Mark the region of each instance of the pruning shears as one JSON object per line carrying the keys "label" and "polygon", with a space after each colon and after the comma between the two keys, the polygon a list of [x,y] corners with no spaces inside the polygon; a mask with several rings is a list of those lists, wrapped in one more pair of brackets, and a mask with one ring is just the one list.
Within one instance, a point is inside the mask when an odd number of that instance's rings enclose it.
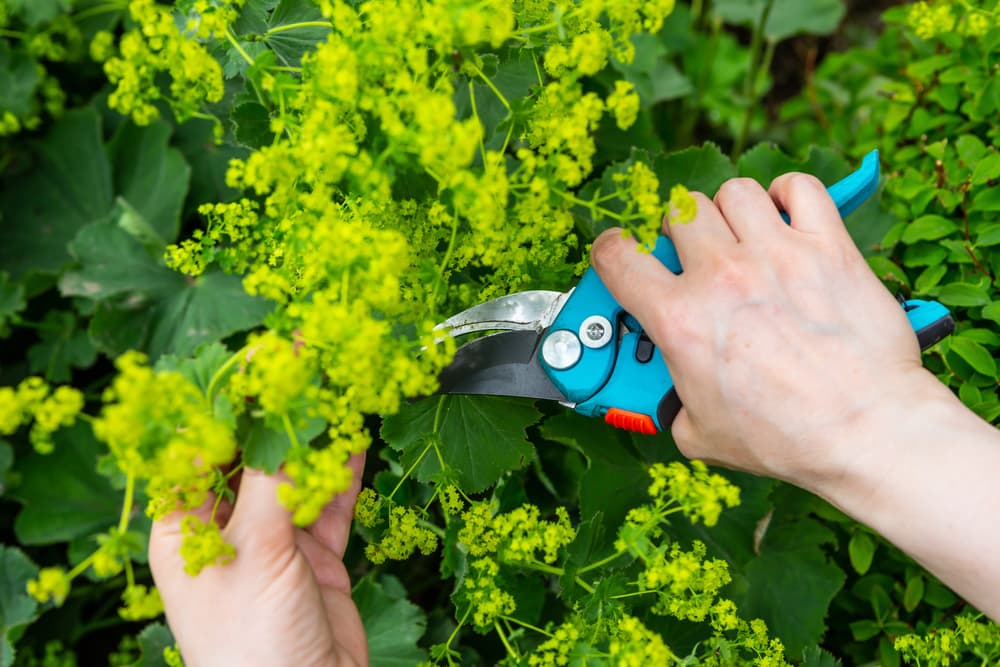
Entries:
{"label": "pruning shears", "polygon": [[[440,393],[517,396],[554,400],[585,415],[599,417],[616,427],[652,435],[669,427],[681,406],[668,368],[660,352],[633,317],[623,310],[591,267],[570,292],[528,291],[503,296],[471,307],[438,325],[438,330],[451,336],[500,331],[474,340],[457,349],[453,362],[439,375]],[[947,308],[936,301],[898,299],[923,350],[954,332],[954,322]],[[866,155],[860,168],[827,189],[843,217],[853,211],[875,191],[880,176],[877,150]],[[661,235],[651,253],[671,272],[679,275],[683,271],[672,241]]]}

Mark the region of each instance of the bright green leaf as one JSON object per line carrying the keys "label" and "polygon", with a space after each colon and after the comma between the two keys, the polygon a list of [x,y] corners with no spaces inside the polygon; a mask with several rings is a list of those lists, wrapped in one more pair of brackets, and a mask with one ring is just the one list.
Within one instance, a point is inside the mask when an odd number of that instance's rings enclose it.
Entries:
{"label": "bright green leaf", "polygon": [[892,261],[886,257],[877,255],[867,257],[867,262],[874,273],[882,280],[901,284],[909,288],[909,280],[904,270],[899,267]]}
{"label": "bright green leaf", "polygon": [[388,576],[383,577],[381,583],[375,581],[374,576],[368,576],[357,583],[352,590],[352,597],[361,616],[368,642],[369,662],[372,667],[410,667],[427,659],[426,651],[417,645],[426,630],[426,618],[420,608],[408,601],[405,596],[405,591],[397,580]]}
{"label": "bright green leaf", "polygon": [[993,212],[1000,211],[1000,187],[991,187],[982,189],[973,196],[970,211]]}
{"label": "bright green leaf", "polygon": [[936,296],[944,305],[951,306],[967,307],[982,306],[992,302],[989,293],[980,286],[968,283],[952,283],[941,287]]}
{"label": "bright green leaf", "polygon": [[435,447],[439,449],[440,456],[466,492],[478,493],[495,484],[503,473],[524,467],[534,456],[533,446],[526,440],[525,430],[542,416],[528,400],[501,397],[479,396],[437,396],[404,406],[398,414],[384,418],[382,436],[390,446],[402,453],[402,465],[407,468],[415,464],[414,477],[421,482],[427,482],[442,472]]}
{"label": "bright green leaf", "polygon": [[994,151],[978,162],[973,170],[971,181],[973,185],[980,185],[992,180],[1000,179],[1000,152]]}
{"label": "bright green leaf", "polygon": [[929,214],[916,219],[906,227],[901,240],[905,243],[909,244],[925,240],[936,240],[958,231],[958,226],[956,222],[939,215]]}
{"label": "bright green leaf", "polygon": [[12,643],[26,625],[37,619],[37,603],[26,591],[27,582],[37,576],[38,569],[25,554],[16,547],[4,545],[0,545],[0,667],[11,667],[15,655]]}
{"label": "bright green leaf", "polygon": [[112,206],[112,193],[110,169],[101,140],[100,120],[94,109],[67,111],[37,145],[38,163],[24,174],[4,179],[0,185],[0,270],[5,270],[16,280],[29,271],[52,274],[57,273],[72,260],[66,247],[82,227],[106,218]]}
{"label": "bright green leaf", "polygon": [[876,543],[867,533],[859,531],[853,535],[849,543],[848,548],[850,561],[852,566],[858,574],[864,575],[871,566],[876,547]]}
{"label": "bright green leaf", "polygon": [[95,468],[98,457],[103,454],[103,448],[95,439],[89,425],[78,423],[54,434],[55,447],[52,454],[43,455],[32,452],[18,459],[15,464],[15,470],[20,476],[20,482],[9,494],[24,505],[14,523],[15,534],[23,544],[49,544],[89,535],[115,524],[119,517],[122,499],[120,493],[114,489],[108,479],[99,474]]}
{"label": "bright green leaf", "polygon": [[909,612],[914,611],[920,603],[924,595],[925,585],[923,576],[918,575],[907,580],[903,598],[903,606]]}
{"label": "bright green leaf", "polygon": [[996,361],[988,350],[981,344],[959,334],[951,338],[950,349],[970,365],[976,371],[989,377],[996,377],[997,372]]}

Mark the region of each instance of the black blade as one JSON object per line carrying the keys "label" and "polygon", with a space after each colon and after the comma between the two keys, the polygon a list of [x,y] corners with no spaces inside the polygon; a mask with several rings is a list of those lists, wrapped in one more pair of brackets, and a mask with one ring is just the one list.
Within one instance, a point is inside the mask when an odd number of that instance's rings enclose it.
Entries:
{"label": "black blade", "polygon": [[537,349],[541,336],[533,331],[512,331],[492,335],[472,341],[457,350],[453,361],[439,376],[440,388],[438,393],[516,396],[564,401],[566,397],[552,384],[538,362]]}

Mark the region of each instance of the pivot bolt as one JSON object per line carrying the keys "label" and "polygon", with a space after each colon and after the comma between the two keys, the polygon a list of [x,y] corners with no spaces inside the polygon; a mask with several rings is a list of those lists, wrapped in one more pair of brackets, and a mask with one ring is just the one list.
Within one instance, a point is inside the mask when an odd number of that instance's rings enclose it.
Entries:
{"label": "pivot bolt", "polygon": [[573,332],[566,330],[558,330],[548,335],[542,344],[542,359],[552,368],[558,370],[566,369],[576,364],[582,353],[580,341]]}
{"label": "pivot bolt", "polygon": [[599,315],[594,315],[585,319],[580,327],[579,334],[580,339],[585,346],[595,349],[603,347],[611,340],[613,331],[612,325],[608,319]]}

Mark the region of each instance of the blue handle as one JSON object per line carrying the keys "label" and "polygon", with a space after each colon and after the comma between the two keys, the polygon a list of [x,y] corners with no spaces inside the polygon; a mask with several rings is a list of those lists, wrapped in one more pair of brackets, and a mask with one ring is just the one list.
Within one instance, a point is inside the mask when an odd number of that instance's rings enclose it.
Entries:
{"label": "blue handle", "polygon": [[[547,337],[557,332],[570,332],[581,342],[579,358],[570,367],[554,368],[544,358],[544,340],[539,352],[540,362],[551,380],[581,414],[601,416],[616,426],[653,434],[669,426],[680,407],[669,371],[660,353],[642,333],[636,321],[624,312],[592,268],[585,273],[547,333]],[[878,152],[873,150],[864,159],[859,169],[827,189],[843,217],[862,204],[877,188],[879,177]],[[953,323],[947,309],[935,302],[912,300],[902,304],[923,348],[938,341],[953,330]],[[672,272],[680,275],[682,268],[675,247],[668,237],[660,236],[652,254]],[[610,336],[602,336],[599,341],[588,340],[588,329],[596,317],[611,328]],[[628,331],[621,335],[623,321]]]}

